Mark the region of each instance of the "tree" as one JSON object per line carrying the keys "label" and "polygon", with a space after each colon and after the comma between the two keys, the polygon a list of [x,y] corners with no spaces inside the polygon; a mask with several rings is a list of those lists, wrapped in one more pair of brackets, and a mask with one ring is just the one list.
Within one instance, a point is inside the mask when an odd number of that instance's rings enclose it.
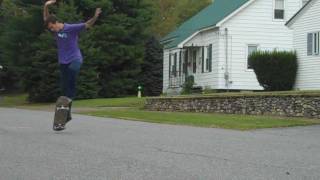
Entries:
{"label": "tree", "polygon": [[162,48],[159,42],[155,37],[151,37],[147,42],[145,46],[145,52],[144,61],[142,65],[142,69],[141,74],[140,83],[143,87],[144,92],[142,93],[146,96],[157,96],[161,94],[162,90],[163,67],[162,56],[163,56],[162,49]]}
{"label": "tree", "polygon": [[[55,41],[52,34],[48,32],[43,32],[40,36],[35,42],[34,45],[35,52],[31,67],[27,69],[25,76],[26,77],[25,84],[26,89],[29,94],[29,100],[36,102],[46,102],[55,101],[57,97],[61,95],[60,85],[59,83],[60,75],[56,49]],[[87,98],[96,98],[98,89],[97,76],[94,65],[90,62],[84,61],[82,68],[86,70],[81,71],[80,77],[78,81],[77,92],[78,90],[77,97],[82,99]],[[80,22],[82,18],[81,14],[77,13],[77,9],[73,1],[69,1],[69,3],[61,3],[55,8],[53,10],[61,22]],[[79,36],[83,36],[86,34],[82,34]]]}
{"label": "tree", "polygon": [[[155,95],[160,92],[162,75],[160,69],[163,62],[158,58],[162,56],[155,39],[145,45],[150,33],[154,33],[157,38],[165,34],[206,5],[209,0],[203,0],[199,1],[191,0],[172,1],[166,0],[124,0],[65,0],[52,7],[50,11],[57,15],[62,22],[73,23],[85,21],[92,16],[96,7],[102,7],[103,13],[93,28],[80,35],[80,45],[84,58],[84,63],[80,72],[77,89],[77,98],[116,97],[136,94],[136,88],[139,84],[144,83],[146,94]],[[9,89],[26,90],[31,101],[53,101],[60,95],[59,80],[59,69],[57,61],[55,41],[50,33],[44,30],[42,16],[43,0],[1,0],[0,5],[0,63],[5,66],[5,70],[2,74]],[[149,74],[152,79],[152,84],[149,78],[142,78],[140,74]],[[157,64],[152,71],[150,62]]]}
{"label": "tree", "polygon": [[132,0],[124,1],[112,0],[110,8],[106,18],[100,18],[100,25],[93,28],[87,46],[92,47],[91,51],[86,51],[88,56],[87,58],[96,62],[97,70],[99,74],[99,84],[100,88],[99,95],[101,97],[116,97],[134,94],[136,91],[136,87],[138,83],[138,76],[141,70],[141,64],[143,61],[144,47],[144,43],[147,37],[145,27],[147,27],[150,20],[150,13],[147,6],[141,1],[137,0]]}
{"label": "tree", "polygon": [[[73,1],[71,0],[64,3],[60,3],[58,7],[51,9],[62,22],[79,22],[83,19],[82,14],[94,14],[87,7],[103,7],[105,12],[94,27],[90,30],[80,35],[80,45],[84,58],[84,63],[80,72],[77,89],[77,98],[116,97],[129,95],[135,93],[138,82],[138,76],[140,72],[143,59],[144,47],[144,43],[147,36],[145,32],[145,28],[150,20],[150,13],[144,3],[138,0],[120,1],[117,0],[109,1],[102,0],[98,1]],[[53,53],[55,48],[54,42],[49,33],[45,32],[38,38],[34,44],[35,52],[31,68],[27,69],[25,85],[29,93],[31,101],[53,101],[59,93],[59,88],[58,83],[59,76],[56,58]],[[43,72],[44,68],[48,72]]]}
{"label": "tree", "polygon": [[195,14],[205,7],[212,3],[212,0],[180,0],[176,1],[168,0],[147,0],[147,2],[151,4],[154,12],[152,19],[152,23],[150,27],[150,32],[159,39],[164,36],[176,28],[182,23]]}
{"label": "tree", "polygon": [[7,0],[4,0],[1,5],[2,9],[1,14],[2,18],[0,26],[1,26],[0,43],[0,57],[5,68],[5,85],[7,89],[12,90],[21,89],[21,83],[25,77],[22,75],[24,71],[24,66],[28,66],[31,60],[30,58],[33,51],[30,44],[38,35],[40,33],[38,20],[36,17],[40,10],[34,7],[26,7],[25,9],[19,8],[19,6],[11,1]]}
{"label": "tree", "polygon": [[34,102],[51,102],[55,101],[57,97],[61,94],[59,86],[59,67],[56,58],[56,51],[54,41],[52,35],[48,32],[47,32],[40,35],[39,39],[32,45],[36,49],[31,65],[27,67],[25,75],[26,79],[24,83],[29,96],[28,97],[29,101]]}

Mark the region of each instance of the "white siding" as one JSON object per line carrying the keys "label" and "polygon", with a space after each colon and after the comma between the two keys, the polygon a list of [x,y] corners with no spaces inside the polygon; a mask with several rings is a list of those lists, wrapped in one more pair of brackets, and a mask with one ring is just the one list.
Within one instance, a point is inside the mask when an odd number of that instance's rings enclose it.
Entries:
{"label": "white siding", "polygon": [[303,11],[299,16],[297,16],[291,27],[294,31],[294,47],[297,52],[299,65],[296,86],[297,89],[306,90],[311,90],[320,89],[320,55],[315,55],[307,56],[307,34],[313,32],[320,31],[320,23],[319,19],[320,15],[320,0],[313,0]]}
{"label": "white siding", "polygon": [[[247,69],[247,47],[251,44],[257,44],[259,50],[271,50],[275,49],[282,50],[293,50],[293,43],[292,39],[293,35],[292,30],[289,30],[284,24],[292,15],[298,11],[301,6],[301,0],[285,0],[285,20],[274,20],[273,15],[273,6],[274,0],[256,0],[246,8],[224,23],[220,28],[220,33],[224,35],[225,33],[225,28],[228,28],[229,37],[228,35],[229,50],[228,54],[229,58],[229,64],[228,68],[230,72],[230,82],[229,89],[256,90],[261,90],[262,88],[259,84],[253,71]],[[224,77],[224,72],[226,68],[225,57],[225,39],[221,35],[219,47],[223,47],[220,50],[220,62],[223,62],[219,68],[222,70],[220,76]],[[221,89],[226,89],[227,87],[223,78],[219,84]]]}
{"label": "white siding", "polygon": [[[285,0],[285,20],[274,20],[274,0],[255,0],[248,6],[226,21],[218,28],[205,31],[198,34],[194,37],[184,44],[184,48],[207,46],[212,43],[213,47],[212,58],[212,73],[201,73],[201,52],[199,47],[198,57],[197,72],[194,76],[196,85],[213,89],[255,90],[262,90],[262,89],[257,80],[254,71],[247,69],[247,57],[248,45],[258,45],[258,50],[272,50],[276,49],[281,50],[293,50],[293,30],[291,30],[284,25],[286,21],[290,19],[302,6],[302,0]],[[164,93],[168,88],[168,83],[169,50],[165,50],[164,57]],[[226,64],[226,43],[225,28],[228,28],[228,67]],[[226,82],[225,77],[226,71],[229,71],[229,83]],[[171,49],[170,52],[174,52],[180,49]],[[317,17],[313,17],[309,19],[314,19]]]}
{"label": "white siding", "polygon": [[167,90],[169,86],[169,58],[170,50],[166,49],[165,48],[163,55],[163,92],[165,93]]}
{"label": "white siding", "polygon": [[197,74],[193,74],[195,79],[195,84],[198,86],[202,86],[203,88],[207,87],[211,89],[218,89],[219,73],[218,74],[219,60],[219,38],[218,31],[216,30],[209,30],[200,33],[189,41],[183,46],[188,47],[196,46],[199,47],[205,46],[205,60],[207,57],[206,46],[208,46],[212,43],[212,72],[206,72],[202,73],[201,55],[201,53],[202,55],[200,47],[198,53]]}

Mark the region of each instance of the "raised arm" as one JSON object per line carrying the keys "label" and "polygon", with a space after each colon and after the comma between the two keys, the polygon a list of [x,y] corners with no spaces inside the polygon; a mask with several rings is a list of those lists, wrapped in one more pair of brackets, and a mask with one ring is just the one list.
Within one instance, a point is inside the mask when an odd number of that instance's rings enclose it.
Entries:
{"label": "raised arm", "polygon": [[95,12],[94,18],[93,16],[91,19],[90,19],[85,23],[85,27],[88,28],[92,27],[97,20],[102,11],[101,8],[97,8]]}
{"label": "raised arm", "polygon": [[48,7],[53,4],[56,3],[56,0],[50,0],[46,2],[44,6],[43,17],[44,21],[46,21],[46,20],[50,14],[49,12],[49,8]]}

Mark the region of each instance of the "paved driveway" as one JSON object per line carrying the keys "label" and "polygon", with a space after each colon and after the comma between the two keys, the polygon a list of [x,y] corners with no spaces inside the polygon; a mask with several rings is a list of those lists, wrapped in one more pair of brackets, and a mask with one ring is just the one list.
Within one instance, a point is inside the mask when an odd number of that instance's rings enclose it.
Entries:
{"label": "paved driveway", "polygon": [[276,129],[269,129],[245,132],[219,129],[213,129],[155,124],[76,115],[65,131],[58,133],[51,131],[53,113],[47,112],[0,108],[0,180],[114,180],[261,180],[270,180],[274,179],[285,180],[320,180],[320,126],[316,126]]}

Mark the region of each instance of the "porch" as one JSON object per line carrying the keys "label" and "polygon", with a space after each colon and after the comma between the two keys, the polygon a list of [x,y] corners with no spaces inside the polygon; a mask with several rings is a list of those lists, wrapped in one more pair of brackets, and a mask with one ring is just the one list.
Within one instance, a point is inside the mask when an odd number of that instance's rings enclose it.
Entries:
{"label": "porch", "polygon": [[186,77],[192,75],[196,78],[197,74],[211,72],[212,70],[212,44],[211,44],[207,46],[197,46],[185,47],[181,49],[179,49],[169,54],[169,88],[181,88],[185,82]]}

